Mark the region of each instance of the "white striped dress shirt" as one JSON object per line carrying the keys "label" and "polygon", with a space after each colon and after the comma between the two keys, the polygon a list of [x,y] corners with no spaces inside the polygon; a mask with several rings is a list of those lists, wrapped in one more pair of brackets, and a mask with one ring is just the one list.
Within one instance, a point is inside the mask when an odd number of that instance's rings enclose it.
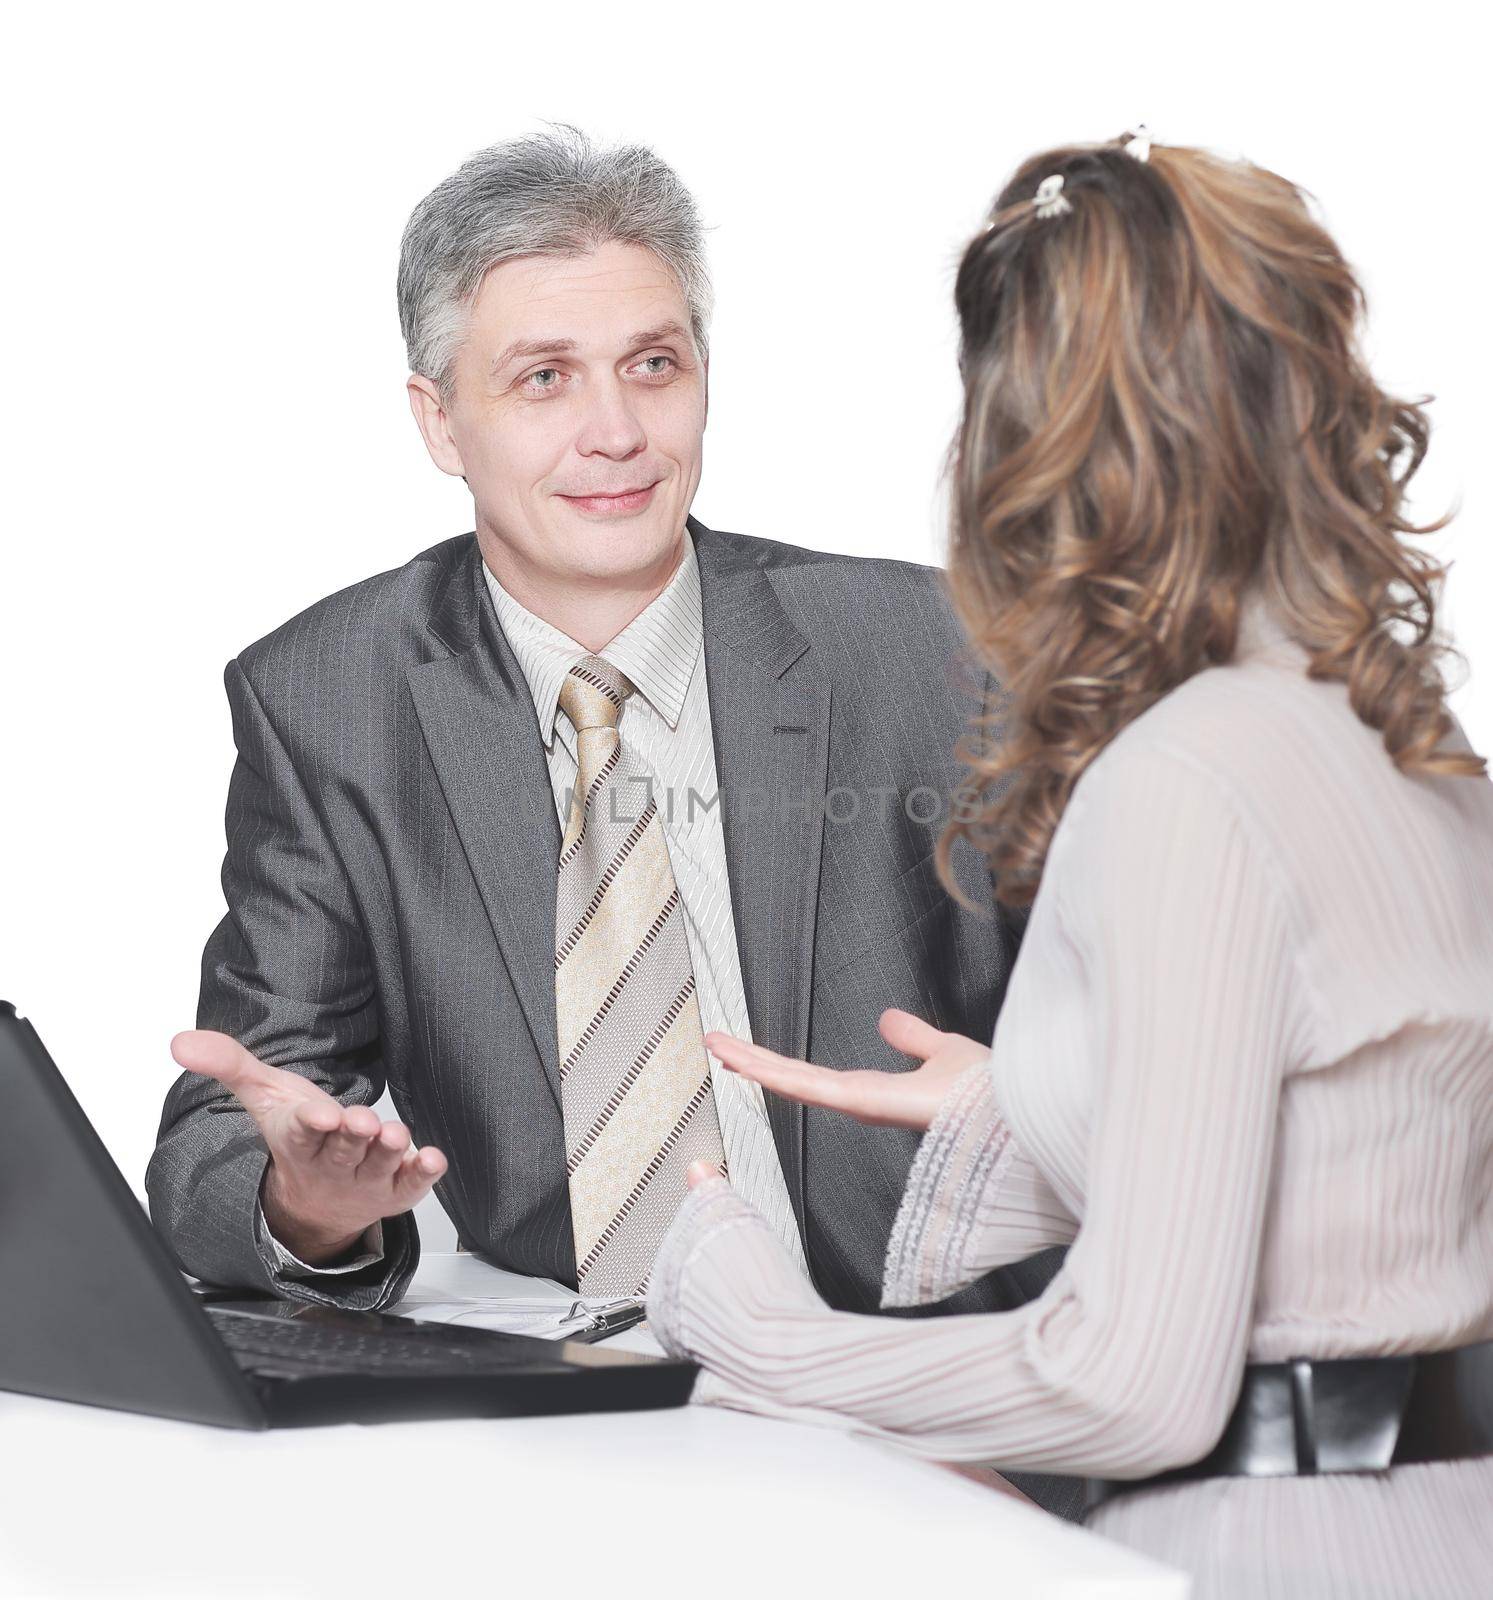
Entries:
{"label": "white striped dress shirt", "polygon": [[[548,760],[549,774],[562,831],[577,770],[575,729],[557,703],[564,680],[575,661],[595,652],[627,675],[636,688],[620,712],[619,735],[651,777],[671,864],[681,897],[703,1031],[720,1030],[748,1040],[751,1036],[735,930],[720,810],[704,656],[699,571],[692,540],[685,535],[683,559],[666,588],[604,648],[592,653],[509,595],[484,562],[483,572],[501,625],[528,682]],[[721,1068],[711,1057],[712,1086],[730,1175],[738,1191],[750,1198],[807,1275],[801,1241],[759,1086]]]}

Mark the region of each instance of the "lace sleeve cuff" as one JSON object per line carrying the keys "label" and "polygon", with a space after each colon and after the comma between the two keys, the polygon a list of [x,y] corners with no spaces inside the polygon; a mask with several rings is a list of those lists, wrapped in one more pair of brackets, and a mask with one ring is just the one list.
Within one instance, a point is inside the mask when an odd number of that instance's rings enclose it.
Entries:
{"label": "lace sleeve cuff", "polygon": [[998,1108],[990,1058],[975,1063],[955,1082],[919,1146],[893,1228],[886,1256],[881,1303],[883,1308],[916,1306],[944,1299],[994,1267],[1027,1257],[1050,1245],[1070,1241],[1077,1225],[1014,1140]]}
{"label": "lace sleeve cuff", "polygon": [[723,1178],[713,1178],[688,1190],[658,1249],[647,1295],[647,1325],[669,1355],[721,1362],[752,1349],[764,1360],[772,1351],[771,1338],[763,1333],[763,1318],[784,1307],[826,1309],[807,1279],[765,1219]]}

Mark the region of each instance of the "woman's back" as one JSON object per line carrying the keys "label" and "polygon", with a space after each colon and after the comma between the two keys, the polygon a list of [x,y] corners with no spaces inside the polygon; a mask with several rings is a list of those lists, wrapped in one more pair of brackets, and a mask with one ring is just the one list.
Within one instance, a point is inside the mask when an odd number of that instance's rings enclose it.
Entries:
{"label": "woman's back", "polygon": [[[1273,872],[1290,924],[1301,1047],[1281,1086],[1275,1153],[1263,1231],[1249,1359],[1262,1361],[1438,1348],[1493,1336],[1493,786],[1486,778],[1405,776],[1388,757],[1382,737],[1353,713],[1343,684],[1308,679],[1306,655],[1257,602],[1248,609],[1239,660],[1198,674],[1123,731],[1090,769],[1095,789],[1070,820],[1090,833],[1085,862],[1128,848],[1123,836],[1103,839],[1105,768],[1166,757],[1205,767],[1257,846],[1249,858],[1179,864],[1179,870]],[[1056,841],[1050,866],[1061,872],[1066,853]],[[1077,872],[1065,886],[1068,897],[1084,893]],[[1286,1003],[1284,996],[1261,993],[1260,1007]]]}

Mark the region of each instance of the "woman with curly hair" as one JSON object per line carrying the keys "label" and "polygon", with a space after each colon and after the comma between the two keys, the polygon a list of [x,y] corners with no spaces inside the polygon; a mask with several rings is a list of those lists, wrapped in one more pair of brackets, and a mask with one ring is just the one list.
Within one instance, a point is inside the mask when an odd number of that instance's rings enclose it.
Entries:
{"label": "woman with curly hair", "polygon": [[1493,1558],[1493,784],[1446,708],[1435,607],[1443,570],[1411,545],[1403,497],[1428,443],[1425,410],[1377,388],[1359,351],[1362,287],[1294,184],[1259,167],[1139,137],[1049,150],[1018,169],[957,271],[964,411],[954,448],[950,589],[976,657],[1003,683],[1003,700],[961,749],[972,779],[938,849],[948,885],[950,842],[963,833],[989,858],[999,900],[1031,915],[991,1046],[922,1025],[915,1068],[895,1074],[819,1068],[713,1033],[711,1051],[770,1090],[871,1121],[926,1128],[885,1257],[884,1307],[933,1302],[999,1265],[1071,1240],[1065,1263],[1042,1297],[1013,1312],[922,1321],[831,1312],[724,1178],[699,1171],[657,1258],[648,1315],[665,1347],[703,1363],[697,1399],[856,1430],[933,1458],[1088,1477],[1091,1527],[1192,1572],[1197,1596],[1486,1595]]}

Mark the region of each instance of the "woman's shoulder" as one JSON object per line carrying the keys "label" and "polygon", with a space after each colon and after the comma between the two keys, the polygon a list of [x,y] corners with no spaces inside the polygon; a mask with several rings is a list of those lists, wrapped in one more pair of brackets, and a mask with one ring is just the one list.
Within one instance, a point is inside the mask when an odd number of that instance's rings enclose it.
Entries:
{"label": "woman's shoulder", "polygon": [[1164,696],[1119,731],[1092,762],[1076,787],[1093,799],[1099,791],[1134,781],[1154,769],[1190,769],[1205,786],[1259,803],[1274,793],[1287,793],[1305,766],[1330,762],[1341,752],[1382,746],[1380,735],[1365,726],[1351,709],[1344,685],[1313,680],[1307,676],[1305,655],[1256,655],[1203,669]]}
{"label": "woman's shoulder", "polygon": [[1125,726],[1092,761],[1076,785],[1054,839],[1050,861],[1075,853],[1074,835],[1112,846],[1117,830],[1129,838],[1181,827],[1205,814],[1226,817],[1249,837],[1252,848],[1265,857],[1288,857],[1296,871],[1314,873],[1335,861],[1346,871],[1360,870],[1345,842],[1402,838],[1407,831],[1453,844],[1458,831],[1493,840],[1493,786],[1485,779],[1406,774],[1394,763],[1381,733],[1357,716],[1343,681],[1311,678],[1307,653],[1295,645],[1252,652],[1196,673]]}
{"label": "woman's shoulder", "polygon": [[1344,684],[1310,679],[1305,655],[1271,650],[1203,669],[1164,696],[1117,733],[1081,774],[1052,841],[1047,865],[1055,878],[1074,872],[1086,879],[1097,869],[1092,854],[1137,849],[1154,836],[1158,847],[1229,850],[1231,837],[1242,836],[1258,861],[1311,853],[1319,841],[1326,850],[1348,817],[1396,805],[1395,791],[1405,783],[1385,749],[1381,733],[1364,724],[1351,707]]}

